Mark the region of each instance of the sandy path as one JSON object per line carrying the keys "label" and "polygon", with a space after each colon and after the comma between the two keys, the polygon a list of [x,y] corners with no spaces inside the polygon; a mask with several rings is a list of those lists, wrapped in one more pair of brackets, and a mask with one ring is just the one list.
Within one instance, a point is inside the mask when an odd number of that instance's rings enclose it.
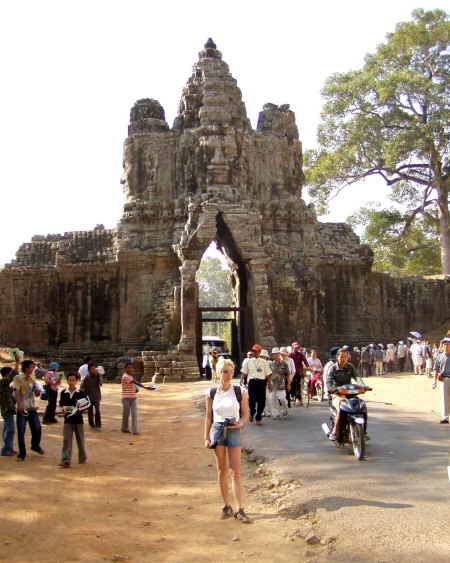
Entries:
{"label": "sandy path", "polygon": [[[42,447],[47,451],[43,457],[30,451],[24,463],[15,463],[14,458],[0,457],[0,495],[1,501],[0,560],[11,562],[37,561],[44,562],[69,561],[166,561],[171,562],[216,561],[287,561],[300,560],[309,547],[303,540],[294,542],[289,540],[289,530],[296,524],[284,518],[275,507],[269,509],[257,501],[254,493],[246,493],[245,508],[255,521],[247,526],[232,519],[224,521],[218,519],[222,504],[216,483],[213,453],[203,449],[202,434],[203,417],[192,401],[192,385],[174,384],[165,386],[154,392],[141,391],[138,397],[139,437],[119,432],[121,412],[119,385],[108,384],[103,387],[102,416],[104,426],[101,433],[92,431],[85,423],[88,463],[82,466],[75,462],[69,470],[58,467],[62,443],[61,424],[43,427]],[[246,489],[258,491],[262,482],[255,463],[244,464],[243,477]],[[29,444],[29,432],[27,428],[27,448]]]}

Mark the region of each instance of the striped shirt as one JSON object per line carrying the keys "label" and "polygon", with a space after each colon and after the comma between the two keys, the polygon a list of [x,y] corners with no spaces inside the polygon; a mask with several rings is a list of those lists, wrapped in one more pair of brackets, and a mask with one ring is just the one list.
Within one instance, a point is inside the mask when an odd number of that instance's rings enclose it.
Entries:
{"label": "striped shirt", "polygon": [[136,398],[136,392],[133,381],[133,377],[132,376],[127,374],[128,373],[124,373],[122,377],[122,398]]}

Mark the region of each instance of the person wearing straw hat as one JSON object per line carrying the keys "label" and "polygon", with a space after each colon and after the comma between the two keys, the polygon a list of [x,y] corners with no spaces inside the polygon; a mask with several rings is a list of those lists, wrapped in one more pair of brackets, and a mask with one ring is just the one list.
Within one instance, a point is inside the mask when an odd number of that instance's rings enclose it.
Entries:
{"label": "person wearing straw hat", "polygon": [[247,363],[241,367],[241,382],[248,385],[248,391],[250,415],[249,421],[253,422],[254,418],[257,425],[262,425],[262,414],[264,411],[266,399],[266,384],[272,391],[271,376],[272,373],[267,361],[260,357],[262,348],[258,343],[252,346],[254,357],[249,359]]}

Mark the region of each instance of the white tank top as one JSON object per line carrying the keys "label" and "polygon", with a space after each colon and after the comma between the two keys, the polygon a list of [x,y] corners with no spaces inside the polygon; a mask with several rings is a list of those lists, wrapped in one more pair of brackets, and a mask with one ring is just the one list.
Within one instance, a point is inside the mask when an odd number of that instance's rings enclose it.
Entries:
{"label": "white tank top", "polygon": [[239,415],[240,405],[235,393],[234,386],[231,385],[230,389],[224,393],[217,388],[212,406],[213,414],[213,422],[224,422],[225,418],[235,417],[237,422],[239,419]]}

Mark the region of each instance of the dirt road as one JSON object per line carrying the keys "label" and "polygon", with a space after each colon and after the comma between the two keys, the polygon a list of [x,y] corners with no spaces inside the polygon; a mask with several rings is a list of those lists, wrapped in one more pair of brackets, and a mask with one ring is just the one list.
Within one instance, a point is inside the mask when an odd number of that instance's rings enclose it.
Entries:
{"label": "dirt road", "polygon": [[[120,433],[120,385],[104,385],[102,406],[103,432],[92,432],[86,424],[87,465],[74,463],[68,471],[59,467],[62,425],[44,426],[42,445],[46,452],[43,456],[30,452],[24,463],[15,463],[13,458],[0,458],[0,494],[2,507],[0,533],[0,560],[11,562],[36,561],[44,562],[69,561],[160,561],[165,562],[224,561],[338,561],[342,559],[360,561],[391,561],[389,551],[383,559],[378,552],[348,552],[348,544],[335,529],[356,518],[374,518],[373,505],[367,495],[359,495],[359,504],[335,502],[334,510],[322,500],[331,496],[324,485],[318,487],[314,469],[320,459],[308,454],[301,480],[292,470],[282,474],[274,460],[259,458],[258,440],[252,438],[256,426],[246,428],[245,444],[255,452],[247,453],[243,471],[246,510],[254,521],[249,526],[233,520],[222,521],[218,519],[222,504],[216,482],[213,453],[203,448],[201,398],[206,384],[200,383],[166,385],[154,392],[140,392],[138,397],[139,437]],[[384,508],[385,527],[381,532],[378,523],[373,534],[361,524],[358,542],[367,543],[367,532],[370,537],[369,546],[383,542],[393,519],[399,519],[401,510],[390,510],[388,499]],[[386,402],[382,386],[399,387],[398,396],[417,395],[413,390],[414,376],[384,382],[385,378],[377,378],[377,390],[372,397],[374,401]],[[430,413],[423,396],[413,411],[434,425],[439,415]],[[418,559],[407,535],[402,554],[420,562],[427,553],[420,552]],[[448,545],[448,521],[430,540]],[[353,478],[360,469],[356,460],[346,459],[346,479]],[[428,560],[443,561],[441,548],[431,545]],[[443,492],[441,502],[448,502],[450,486],[442,479]],[[340,453],[327,443],[327,458]],[[259,431],[269,433],[274,421],[268,421]],[[429,391],[433,407],[437,409],[438,395]],[[290,424],[304,412],[292,413]],[[428,509],[423,512],[424,519],[433,518]],[[424,380],[417,382],[417,388],[425,385]],[[407,406],[411,410],[411,399],[406,398]]]}

